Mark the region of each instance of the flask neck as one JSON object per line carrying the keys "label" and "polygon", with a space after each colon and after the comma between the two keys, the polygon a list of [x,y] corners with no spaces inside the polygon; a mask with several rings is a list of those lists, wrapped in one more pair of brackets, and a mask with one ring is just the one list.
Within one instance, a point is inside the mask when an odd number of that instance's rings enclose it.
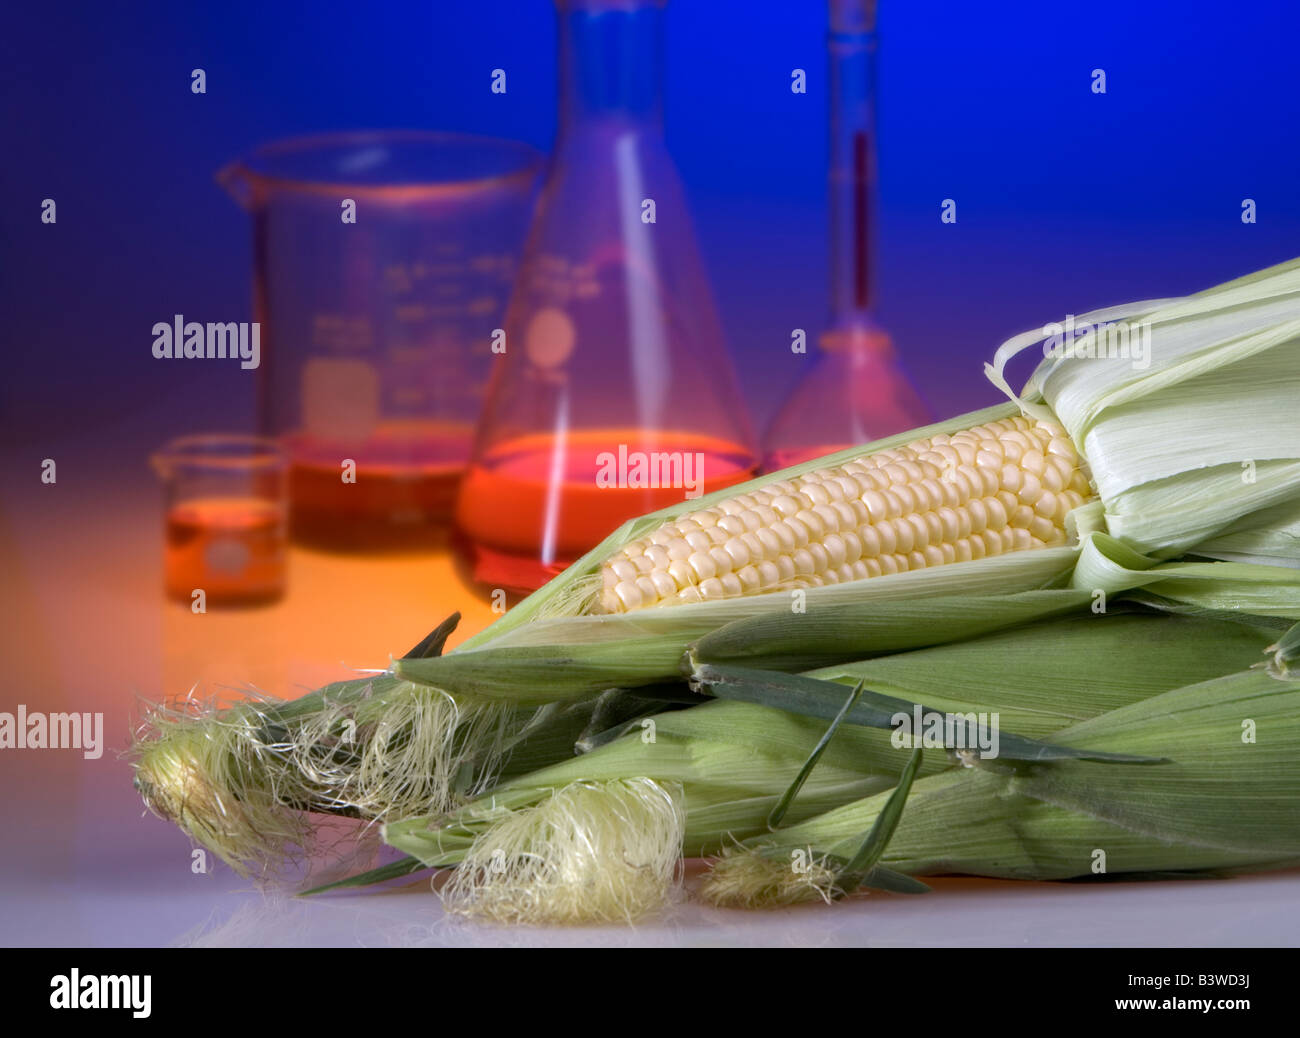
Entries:
{"label": "flask neck", "polygon": [[662,126],[662,25],[664,0],[557,0],[560,45],[559,50],[560,140],[588,125],[614,123],[656,130]]}
{"label": "flask neck", "polygon": [[876,181],[875,120],[876,37],[874,0],[832,0],[829,46],[831,88],[830,193],[831,226],[832,314],[837,323],[854,324],[869,313],[874,303],[872,253],[874,234],[874,196]]}

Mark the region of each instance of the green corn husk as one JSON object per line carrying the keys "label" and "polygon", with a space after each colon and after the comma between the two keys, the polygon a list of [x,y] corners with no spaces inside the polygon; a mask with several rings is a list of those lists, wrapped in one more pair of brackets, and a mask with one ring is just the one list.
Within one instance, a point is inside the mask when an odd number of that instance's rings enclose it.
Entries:
{"label": "green corn husk", "polygon": [[[1002,728],[1042,738],[1185,685],[1236,672],[1254,663],[1281,632],[1280,623],[1136,612],[1039,623],[961,643],[913,651],[809,673],[846,689],[860,683],[942,710],[999,713]],[[825,722],[769,707],[718,700],[655,718],[654,742],[646,742],[638,724],[628,736],[582,757],[507,782],[455,813],[387,823],[384,840],[416,859],[404,865],[455,865],[482,840],[491,845],[493,827],[572,784],[644,779],[681,789],[686,821],[680,852],[687,857],[717,855],[742,840],[767,833],[767,820],[825,731]],[[783,818],[794,828],[844,804],[883,802],[897,779],[901,759],[888,731],[846,725],[837,729]],[[941,750],[925,750],[917,788],[958,766]],[[390,877],[382,871],[355,879],[356,884]],[[1134,783],[1130,770],[1113,766]]]}
{"label": "green corn husk", "polygon": [[591,728],[596,699],[521,710],[502,702],[478,704],[386,675],[331,684],[300,700],[284,701],[252,696],[227,707],[188,703],[153,709],[134,746],[135,786],[153,812],[174,822],[238,872],[267,879],[313,854],[314,813],[373,820],[395,810],[400,816],[463,803],[494,783],[572,756],[574,745]]}
{"label": "green corn husk", "polygon": [[[679,679],[700,663],[740,658],[769,670],[796,670],[967,638],[1088,607],[1100,595],[1140,594],[1177,608],[1226,609],[1300,619],[1296,568],[1300,563],[1300,442],[1284,418],[1300,377],[1300,262],[1293,262],[1185,299],[1107,311],[1148,321],[1154,328],[1149,368],[1108,361],[1043,361],[1021,399],[820,459],[628,522],[563,574],[454,651],[440,656],[440,643],[394,661],[389,676],[336,684],[291,702],[263,699],[226,711],[156,712],[137,748],[137,779],[148,803],[235,864],[261,871],[310,838],[311,824],[300,811],[331,811],[380,820],[456,808],[526,758],[528,767],[565,759],[567,738],[585,730],[597,696],[609,687],[650,686]],[[659,523],[757,486],[915,439],[1005,417],[1023,411],[1058,414],[1091,466],[1102,499],[1071,513],[1077,543],[800,591],[806,612],[795,614],[787,591],[609,616],[592,615],[603,559]],[[1002,368],[1015,350],[1044,337],[1035,332],[1000,349],[991,376],[1005,388]],[[1241,480],[1248,461],[1253,482]]]}
{"label": "green corn husk", "polygon": [[[790,618],[789,596],[783,592],[608,616],[590,615],[596,570],[611,553],[665,521],[766,484],[921,438],[1025,412],[1062,423],[1090,466],[1100,499],[1075,511],[1077,546],[1012,554],[804,591],[809,609],[876,606],[929,597],[1000,596],[1056,585],[1113,594],[1142,585],[1168,598],[1219,609],[1223,601],[1269,615],[1300,617],[1291,576],[1273,574],[1272,565],[1300,567],[1300,437],[1296,433],[1293,402],[1300,394],[1300,259],[1191,296],[1156,304],[1142,303],[1086,314],[1077,321],[1122,321],[1152,329],[1145,368],[1128,358],[1048,358],[1038,366],[1021,396],[1011,393],[1004,367],[1016,353],[1047,338],[1043,329],[1013,339],[999,350],[987,372],[1014,401],[809,462],[633,520],[506,616],[445,658],[396,662],[395,671],[411,680],[435,684],[464,674],[479,683],[521,694],[513,660],[498,654],[504,647],[558,647],[555,656],[576,655],[573,686],[580,690],[592,677],[583,667],[598,645],[613,641],[651,654],[635,678],[674,674],[674,650],[730,623],[762,616]],[[1159,563],[1178,555],[1218,556],[1266,564],[1263,569],[1190,563],[1167,570]],[[464,658],[483,648],[504,662],[502,675],[489,677],[493,664]],[[557,695],[569,676],[556,667]]]}
{"label": "green corn husk", "polygon": [[[959,873],[1018,879],[1062,879],[1099,874],[1223,871],[1285,866],[1300,861],[1300,683],[1253,669],[1177,689],[1116,709],[1055,734],[1054,739],[1067,744],[1166,756],[1171,763],[1143,770],[1140,778],[1115,765],[1068,762],[999,771],[990,766],[953,771],[917,780],[883,861],[889,868],[913,875]],[[877,794],[779,832],[755,838],[716,863],[705,893],[717,904],[759,905],[777,889],[785,900],[809,900],[821,895],[792,878],[780,879],[797,853],[810,860],[830,862],[847,859],[886,803],[888,797]],[[1255,724],[1258,741],[1242,739],[1245,720]]]}
{"label": "green corn husk", "polygon": [[[1119,320],[1150,329],[1148,367],[1138,369],[1125,360],[1072,360],[1062,354],[1039,365],[1019,399],[1032,414],[1046,404],[1087,458],[1104,507],[1107,532],[1135,550],[1158,558],[1192,550],[1214,556],[1222,549],[1251,560],[1296,564],[1295,520],[1300,499],[1300,438],[1297,434],[1294,403],[1300,390],[1300,260],[1293,260],[1186,298],[1159,305],[1138,304],[1082,317],[1078,321]],[[1004,389],[1003,366],[1018,350],[1039,340],[1030,335],[1002,346],[988,372]]]}

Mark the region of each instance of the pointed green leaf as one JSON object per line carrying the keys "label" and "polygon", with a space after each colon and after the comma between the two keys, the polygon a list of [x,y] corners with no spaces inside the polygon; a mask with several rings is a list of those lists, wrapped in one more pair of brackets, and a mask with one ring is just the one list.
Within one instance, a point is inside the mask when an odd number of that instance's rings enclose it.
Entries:
{"label": "pointed green leaf", "polygon": [[[843,686],[838,683],[797,675],[735,667],[700,664],[695,667],[693,683],[707,688],[716,697],[744,701],[830,721],[840,710]],[[1056,745],[1024,737],[998,729],[998,760],[1032,763],[1067,760],[1083,760],[1108,763],[1141,764],[1164,763],[1164,759],[1137,755],[1112,753]],[[864,690],[846,717],[847,723],[890,730],[896,729],[899,715],[913,717],[918,706],[923,714],[942,713],[910,701]]]}
{"label": "pointed green leaf", "polygon": [[440,624],[406,654],[407,658],[423,658],[441,656],[446,640],[454,632],[462,617],[458,610],[452,614]]}
{"label": "pointed green leaf", "polygon": [[413,857],[407,856],[390,863],[347,878],[300,892],[298,896],[307,897],[334,890],[353,888],[381,883],[419,872],[428,867]]}
{"label": "pointed green leaf", "polygon": [[785,816],[792,801],[804,784],[824,752],[831,739],[848,713],[856,703],[866,683],[860,681],[846,700],[843,706],[814,748],[793,781],[769,814],[767,825],[770,830],[776,830]]}
{"label": "pointed green leaf", "polygon": [[840,872],[835,886],[845,894],[861,886],[867,875],[880,859],[901,819],[906,802],[923,755],[923,749],[918,746],[913,752],[894,790],[876,819],[858,851]]}

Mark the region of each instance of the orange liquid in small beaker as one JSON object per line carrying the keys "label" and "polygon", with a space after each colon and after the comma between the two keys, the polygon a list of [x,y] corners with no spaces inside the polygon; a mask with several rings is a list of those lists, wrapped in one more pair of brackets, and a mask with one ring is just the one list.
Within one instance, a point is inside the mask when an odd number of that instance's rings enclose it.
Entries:
{"label": "orange liquid in small beaker", "polygon": [[278,598],[284,591],[286,560],[286,525],[283,510],[272,502],[256,498],[199,498],[171,506],[165,517],[164,571],[167,595],[191,605],[194,590],[203,589],[207,604],[240,605],[267,602]]}
{"label": "orange liquid in small beaker", "polygon": [[[398,435],[395,431],[358,445],[344,445],[293,437],[285,444],[290,455],[289,484],[292,538],[298,542],[327,549],[374,550],[430,547],[436,545],[449,524],[468,456],[471,430],[460,427],[438,427],[430,423],[408,423]],[[355,480],[344,481],[343,460],[355,462]]]}
{"label": "orange liquid in small beaker", "polygon": [[[627,520],[694,497],[743,482],[754,475],[755,463],[749,451],[732,443],[696,435],[613,429],[570,433],[561,444],[553,434],[525,437],[499,445],[467,472],[457,506],[457,527],[474,545],[475,578],[485,584],[516,590],[531,590],[542,585]],[[640,485],[650,481],[677,485]]]}

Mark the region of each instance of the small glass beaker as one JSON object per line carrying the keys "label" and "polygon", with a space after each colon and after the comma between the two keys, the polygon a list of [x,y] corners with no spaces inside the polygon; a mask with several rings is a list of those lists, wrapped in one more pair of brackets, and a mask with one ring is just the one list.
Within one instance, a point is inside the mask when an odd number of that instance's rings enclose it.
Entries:
{"label": "small glass beaker", "polygon": [[152,455],[151,462],[164,485],[164,568],[166,593],[172,599],[193,606],[198,591],[202,591],[205,605],[224,606],[252,605],[273,602],[285,591],[287,542],[286,478],[287,458],[273,439],[231,434],[207,434],[177,438]]}
{"label": "small glass beaker", "polygon": [[294,540],[329,549],[421,548],[436,543],[450,516],[459,479],[465,469],[540,167],[541,155],[523,143],[417,130],[333,134],[281,141],[223,169],[217,179],[253,216],[254,319],[260,326],[262,354],[258,383],[261,432],[281,439],[289,458],[291,532]]}

